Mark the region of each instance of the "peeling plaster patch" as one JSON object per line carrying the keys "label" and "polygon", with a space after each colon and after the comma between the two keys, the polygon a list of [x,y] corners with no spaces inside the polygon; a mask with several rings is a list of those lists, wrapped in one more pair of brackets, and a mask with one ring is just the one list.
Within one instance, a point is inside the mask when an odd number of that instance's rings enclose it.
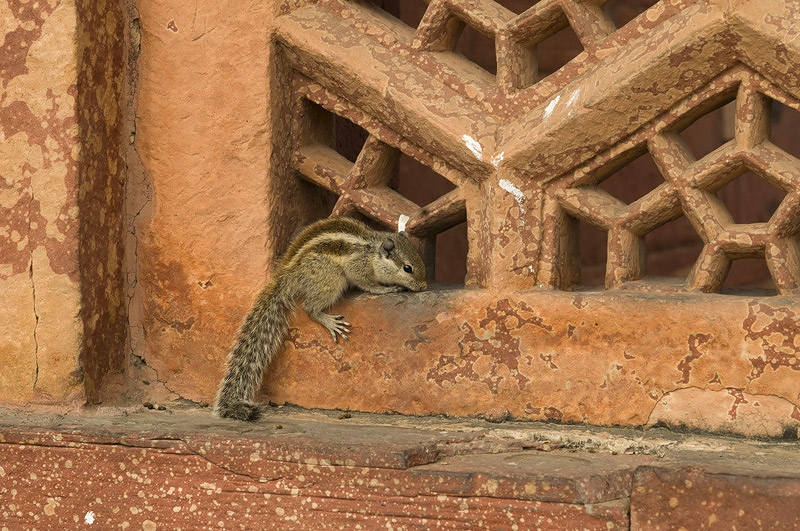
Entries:
{"label": "peeling plaster patch", "polygon": [[748,400],[744,396],[743,389],[730,388],[726,390],[729,395],[734,398],[733,405],[732,403],[731,407],[728,412],[728,416],[731,421],[736,420],[738,415],[738,409],[741,404],[749,404]]}
{"label": "peeling plaster patch", "polygon": [[714,338],[709,334],[697,333],[689,336],[688,341],[688,346],[690,353],[679,361],[676,368],[681,372],[682,376],[675,384],[688,384],[691,376],[691,363],[704,355],[700,348],[710,342]]}
{"label": "peeling plaster patch", "polygon": [[482,147],[479,142],[469,135],[465,134],[461,136],[466,146],[473,154],[477,159],[482,160]]}
{"label": "peeling plaster patch", "polygon": [[758,302],[751,302],[748,307],[748,315],[742,324],[746,333],[745,338],[746,342],[755,345],[760,349],[761,353],[749,358],[752,368],[747,380],[752,381],[758,379],[769,369],[773,371],[786,370],[796,371],[800,370],[800,349],[795,345],[794,341],[800,326],[800,315],[790,307],[774,307]]}
{"label": "peeling plaster patch", "polygon": [[522,191],[512,183],[504,178],[499,181],[499,185],[501,188],[514,196],[518,204],[520,209],[520,213],[524,215],[526,213],[525,202],[526,204],[526,199]]}
{"label": "peeling plaster patch", "polygon": [[560,99],[560,95],[558,95],[546,106],[543,118],[545,120],[549,118],[559,101]]}
{"label": "peeling plaster patch", "polygon": [[408,216],[402,213],[399,217],[397,225],[397,232],[401,232],[405,231],[406,225],[409,220]]}
{"label": "peeling plaster patch", "polygon": [[522,353],[529,348],[518,332],[529,325],[548,332],[553,332],[553,327],[549,324],[531,307],[524,303],[515,303],[508,299],[500,299],[492,306],[484,309],[481,316],[462,322],[459,327],[462,334],[458,342],[460,354],[441,356],[433,367],[427,372],[426,380],[443,389],[450,389],[460,381],[465,380],[485,385],[494,396],[504,387],[511,386],[520,391],[524,390],[530,380],[530,359],[526,360]]}
{"label": "peeling plaster patch", "polygon": [[496,168],[498,167],[500,160],[501,162],[504,158],[504,151],[497,155],[492,157],[490,161],[492,165]]}

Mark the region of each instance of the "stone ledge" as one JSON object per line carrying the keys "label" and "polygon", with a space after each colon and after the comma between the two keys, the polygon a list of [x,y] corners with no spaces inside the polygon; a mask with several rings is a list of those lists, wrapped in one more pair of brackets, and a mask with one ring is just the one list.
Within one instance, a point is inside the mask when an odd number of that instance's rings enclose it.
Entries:
{"label": "stone ledge", "polygon": [[795,508],[800,500],[800,446],[795,442],[762,442],[720,437],[686,436],[663,430],[642,431],[514,422],[495,424],[472,420],[357,414],[341,418],[334,412],[316,412],[287,407],[276,409],[255,426],[210,418],[208,410],[146,411],[141,408],[65,415],[36,411],[0,410],[0,513],[8,528],[71,525],[92,519],[96,524],[151,529],[212,527],[352,528],[357,524],[374,528],[486,527],[496,529],[571,529],[667,528],[674,521],[691,528],[715,519],[728,525],[764,521],[775,528],[798,524]]}
{"label": "stone ledge", "polygon": [[[646,293],[620,290],[593,292],[528,291],[500,293],[488,290],[437,290],[416,294],[360,295],[340,301],[330,312],[345,315],[353,327],[348,342],[333,343],[328,332],[298,310],[283,350],[277,354],[267,374],[263,390],[271,401],[316,408],[427,415],[438,414],[473,416],[504,407],[514,418],[605,425],[643,426],[656,424],[748,436],[779,437],[796,432],[800,424],[800,411],[796,396],[800,349],[792,341],[800,327],[800,308],[796,298],[722,295]],[[189,389],[177,380],[187,377],[158,370],[171,389],[191,398],[199,387]],[[202,399],[210,400],[220,378],[214,378]],[[198,385],[219,372],[208,371],[196,379]]]}

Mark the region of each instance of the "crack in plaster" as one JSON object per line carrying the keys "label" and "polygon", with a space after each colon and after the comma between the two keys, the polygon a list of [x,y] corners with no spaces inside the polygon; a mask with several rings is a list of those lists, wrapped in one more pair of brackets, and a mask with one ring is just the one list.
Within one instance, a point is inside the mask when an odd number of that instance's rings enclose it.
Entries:
{"label": "crack in plaster", "polygon": [[32,389],[35,390],[38,384],[39,372],[39,366],[38,353],[39,349],[38,334],[39,316],[36,307],[36,291],[34,277],[34,262],[32,238],[31,237],[32,212],[34,197],[33,185],[31,183],[31,198],[28,204],[28,244],[30,251],[30,260],[29,275],[32,291],[32,308],[35,319],[35,323],[33,331],[34,347],[34,352],[35,374]]}
{"label": "crack in plaster", "polygon": [[[138,286],[138,267],[139,263],[138,250],[138,236],[136,230],[136,224],[139,217],[151,201],[150,194],[145,194],[146,199],[134,214],[129,218],[128,227],[131,243],[129,248],[132,250],[133,258],[132,264],[126,274],[127,297],[126,314],[126,321],[128,328],[128,348],[130,360],[136,359],[144,366],[150,368],[144,359],[135,352],[133,336],[145,333],[142,324],[134,325],[131,321],[131,310]],[[134,120],[130,136],[130,148],[138,158],[138,155],[135,144],[136,125]],[[130,179],[126,179],[124,195],[130,199],[131,191]],[[146,179],[143,179],[144,185],[148,186]],[[131,170],[128,163],[126,170]],[[156,375],[158,380],[158,373],[153,369]],[[135,331],[138,326],[139,330]]]}
{"label": "crack in plaster", "polygon": [[36,293],[33,269],[33,261],[31,264],[29,272],[32,290],[33,307],[33,311],[35,319],[35,323],[33,331],[33,336],[35,348],[34,352],[35,370],[35,375],[33,385],[33,389],[36,389],[38,383],[39,369],[38,350],[39,352],[38,333],[39,317],[36,308]]}
{"label": "crack in plaster", "polygon": [[[144,325],[131,321],[131,310],[137,302],[139,264],[137,222],[153,201],[153,189],[145,168],[141,165],[136,143],[137,128],[136,123],[135,98],[130,98],[127,105],[126,118],[130,132],[126,160],[126,173],[130,177],[125,181],[126,213],[126,229],[129,235],[125,253],[131,253],[132,257],[125,275],[126,291],[126,314],[125,318],[128,328],[127,341],[129,366],[134,365],[142,366],[153,372],[155,378],[170,394],[193,403],[172,390],[163,382],[154,368],[148,365],[144,358],[136,353],[136,345],[144,342]],[[138,86],[138,61],[141,51],[141,40],[142,32],[139,14],[134,4],[129,4],[127,16],[129,17],[128,37],[132,51],[129,57],[129,67],[127,79],[129,94],[136,94]],[[136,174],[141,177],[136,184],[132,184],[131,174]]]}
{"label": "crack in plaster", "polygon": [[703,391],[709,390],[710,389],[697,386],[684,386],[662,391],[661,396],[656,400],[647,416],[647,421],[644,425],[650,425],[652,422],[653,414],[655,410],[664,399],[668,395],[673,393],[679,391],[686,389],[695,389]]}
{"label": "crack in plaster", "polygon": [[152,371],[155,376],[155,380],[162,384],[171,394],[178,396],[180,399],[189,400],[184,398],[179,394],[170,389],[166,384],[160,377],[157,370],[149,365],[143,357],[135,353],[131,344],[130,352],[130,356],[135,359],[134,363],[141,367],[144,367],[148,370]]}
{"label": "crack in plaster", "polygon": [[[127,229],[130,236],[130,243],[128,249],[132,252],[133,258],[131,265],[126,274],[127,301],[126,308],[126,321],[128,328],[128,343],[129,359],[152,371],[157,382],[164,386],[167,391],[178,398],[197,405],[201,404],[184,397],[170,388],[160,377],[157,370],[149,365],[143,357],[136,353],[135,346],[137,342],[133,337],[144,337],[144,328],[142,324],[134,324],[131,320],[131,309],[136,298],[138,285],[138,268],[139,264],[138,247],[137,221],[153,200],[152,195],[153,191],[149,180],[146,175],[146,170],[142,168],[142,174],[141,185],[144,189],[141,194],[144,199],[133,214],[129,215]],[[140,159],[136,145],[136,121],[134,117],[130,122],[129,151],[128,158]],[[132,60],[137,63],[140,50],[140,27],[137,22],[139,17],[134,17],[131,27],[131,38],[136,44],[135,54]],[[125,197],[129,198],[134,197],[131,180],[127,179],[125,183]],[[126,165],[126,171],[131,172],[131,165],[129,161]]]}
{"label": "crack in plaster", "polygon": [[131,343],[130,350],[130,356],[135,359],[138,364],[153,372],[156,381],[164,387],[168,392],[177,397],[177,398],[171,400],[185,401],[187,403],[200,407],[203,402],[189,399],[183,396],[179,393],[170,388],[165,380],[162,380],[158,373],[157,369],[149,365],[143,357],[135,353],[133,346]]}
{"label": "crack in plaster", "polygon": [[[129,329],[128,342],[129,359],[137,360],[139,364],[152,371],[157,381],[170,393],[181,399],[196,405],[201,403],[184,397],[169,387],[160,377],[157,370],[148,364],[144,357],[136,353],[134,336],[138,334],[144,335],[144,327],[140,324],[131,323],[131,308],[136,297],[138,282],[138,267],[139,263],[138,250],[138,236],[136,230],[137,220],[152,201],[152,188],[146,178],[141,181],[147,189],[144,195],[146,198],[135,213],[131,215],[127,231],[131,235],[133,260],[131,268],[126,275],[127,295],[126,293],[127,302],[126,321]],[[136,126],[134,121],[131,133],[131,148],[138,158],[135,143]],[[125,185],[125,191],[126,197],[131,197],[129,189],[130,181],[128,180]]]}
{"label": "crack in plaster", "polygon": [[151,367],[145,363],[147,367],[155,372],[157,381],[162,385],[163,385],[166,390],[176,396],[178,398],[173,400],[183,400],[192,404],[199,406],[201,402],[194,401],[190,399],[186,398],[179,393],[170,388],[165,381],[159,378],[157,370]]}

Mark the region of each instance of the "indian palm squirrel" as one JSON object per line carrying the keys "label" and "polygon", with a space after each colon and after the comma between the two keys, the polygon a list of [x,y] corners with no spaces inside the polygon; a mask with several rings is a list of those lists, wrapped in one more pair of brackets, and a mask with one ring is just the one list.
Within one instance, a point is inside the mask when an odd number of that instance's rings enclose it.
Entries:
{"label": "indian palm squirrel", "polygon": [[427,288],[425,266],[419,254],[406,234],[376,231],[353,218],[327,218],[309,225],[294,239],[278,263],[270,282],[262,289],[239,331],[238,337],[227,359],[225,374],[218,391],[214,407],[214,415],[245,421],[254,421],[260,418],[265,405],[253,402],[255,393],[260,385],[266,368],[283,343],[288,329],[288,321],[299,300],[309,317],[329,330],[335,342],[338,335],[346,339],[351,325],[341,316],[328,315],[322,311],[336,302],[349,287],[355,287],[369,293],[382,294],[405,290],[420,291]]}

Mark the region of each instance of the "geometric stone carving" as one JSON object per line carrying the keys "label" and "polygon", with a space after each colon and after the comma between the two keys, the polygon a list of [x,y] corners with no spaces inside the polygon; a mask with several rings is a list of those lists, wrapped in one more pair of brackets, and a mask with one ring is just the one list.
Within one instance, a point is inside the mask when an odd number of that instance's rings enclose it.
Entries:
{"label": "geometric stone carving", "polygon": [[[800,286],[800,248],[797,243],[800,162],[769,142],[769,106],[772,98],[794,107],[797,103],[763,75],[744,65],[729,43],[736,31],[722,28],[725,10],[712,3],[657,2],[620,31],[602,9],[603,2],[544,0],[517,14],[491,0],[431,0],[416,30],[364,3],[331,0],[282,16],[277,36],[293,70],[294,115],[302,122],[301,101],[310,101],[359,125],[371,134],[354,165],[315,138],[296,134],[294,166],[304,178],[338,195],[333,214],[360,213],[390,227],[401,227],[422,240],[429,263],[433,257],[433,236],[466,220],[469,228],[468,285],[571,289],[580,284],[578,220],[608,233],[605,288],[719,292],[733,260],[752,258],[765,259],[779,293],[794,293]],[[682,284],[648,279],[645,235],[684,215],[703,240],[703,250]],[[769,222],[736,224],[716,192],[748,170],[786,194]],[[389,179],[401,151],[448,179],[456,188],[421,208],[389,188]],[[696,119],[734,100],[733,139],[698,160],[687,148],[680,135]],[[603,190],[600,183],[645,153],[652,158],[665,181],[628,205]],[[585,51],[545,80],[539,81],[536,45],[566,27],[575,32]],[[496,42],[497,77],[452,51],[466,25]],[[629,116],[618,120],[619,108]]]}
{"label": "geometric stone carving", "polygon": [[[781,293],[791,293],[797,266],[793,258],[797,162],[766,141],[757,93],[795,109],[800,97],[800,39],[794,39],[798,3],[773,0],[662,0],[607,36],[591,40],[569,14],[566,0],[556,3],[584,50],[557,71],[524,88],[503,84],[502,72],[510,72],[500,39],[509,28],[555,2],[533,2],[530,11],[487,19],[494,3],[462,0],[430,3],[478,31],[480,19],[490,21],[499,56],[497,77],[446,49],[437,52],[413,47],[419,32],[370,3],[339,0],[288,0],[278,6],[265,31],[247,31],[269,58],[248,54],[247,61],[232,63],[222,52],[240,28],[229,22],[196,43],[216,43],[214,80],[231,65],[250,68],[249,91],[229,75],[237,97],[251,105],[221,103],[208,114],[180,89],[162,106],[156,65],[173,65],[171,31],[146,24],[143,80],[151,95],[140,116],[171,122],[161,135],[143,120],[135,142],[154,178],[153,218],[141,217],[139,290],[145,317],[130,321],[141,333],[136,349],[171,390],[193,400],[210,400],[234,332],[274,254],[281,253],[294,229],[332,211],[351,212],[396,229],[403,214],[408,232],[426,242],[446,226],[466,218],[468,248],[466,285],[472,289],[344,298],[335,311],[352,315],[359,328],[347,344],[332,344],[301,311],[293,319],[283,353],[274,360],[263,388],[270,400],[304,406],[427,414],[472,415],[503,406],[516,418],[643,426],[662,397],[690,387],[730,396],[775,396],[796,404],[798,304],[794,297],[706,295],[720,284],[725,263],[769,262]],[[787,195],[770,219],[758,224],[725,223],[718,211],[699,203],[725,193],[716,187],[746,168]],[[612,291],[567,293],[572,284],[563,281],[577,255],[569,223],[588,225],[587,218],[610,228],[592,231],[611,248],[603,275]],[[663,282],[641,265],[655,254],[646,244],[676,224],[699,234],[678,278]],[[691,121],[730,101],[743,112],[731,113],[732,140],[706,156],[689,154],[679,137]],[[638,184],[636,156],[650,157],[660,183],[603,210],[571,200],[618,177]],[[440,175],[454,188],[426,205],[395,185],[394,166],[410,159]],[[248,135],[176,144],[177,131],[185,130],[181,116],[198,117],[197,130],[217,117],[254,124]],[[188,152],[187,145],[233,163],[217,177],[174,171],[165,154]],[[185,200],[201,191],[212,200],[226,196],[193,231],[167,233],[198,210]],[[343,122],[330,117],[337,115],[364,130],[358,150],[345,151],[334,136]],[[166,244],[192,248],[191,259],[176,261]],[[800,412],[790,408],[779,420],[793,423]],[[402,14],[407,3],[381,0]],[[263,253],[238,253],[243,241]],[[239,211],[258,214],[242,224]],[[218,220],[218,207],[231,214]],[[257,151],[267,162],[255,164]]]}
{"label": "geometric stone carving", "polygon": [[[295,153],[295,167],[305,179],[336,194],[339,198],[333,209],[332,215],[346,215],[357,211],[392,228],[402,226],[411,234],[422,237],[436,234],[465,221],[464,199],[458,188],[445,194],[427,205],[420,207],[388,186],[400,154],[398,149],[370,134],[354,163],[349,162],[331,147],[318,143],[300,146]],[[454,179],[456,185],[464,179]]]}
{"label": "geometric stone carving", "polygon": [[749,170],[745,164],[740,170],[741,174],[720,189],[717,193],[718,197],[722,200],[736,224],[742,224],[768,222],[786,195],[785,191],[772,185],[770,181]]}
{"label": "geometric stone carving", "polygon": [[[673,124],[665,123],[653,129],[647,140],[649,149],[666,182],[628,206],[594,185],[607,176],[606,166],[589,171],[580,168],[546,188],[546,195],[556,202],[551,208],[554,212],[545,232],[550,238],[545,245],[544,259],[556,263],[553,286],[566,289],[577,283],[577,267],[571,257],[577,239],[576,226],[566,215],[582,219],[608,232],[608,258],[605,283],[607,288],[619,287],[626,282],[642,279],[647,274],[643,235],[682,215],[686,215],[704,242],[704,248],[683,285],[683,289],[710,292],[720,291],[733,259],[765,258],[779,293],[792,293],[797,291],[800,274],[796,236],[800,217],[797,205],[797,189],[800,182],[800,162],[776,147],[769,142],[769,99],[756,88],[756,76],[742,71],[726,91],[736,90],[735,138],[697,161],[677,133],[685,119],[678,115]],[[787,194],[769,221],[758,223],[736,223],[723,202],[715,193],[748,171],[752,171],[764,180]],[[624,154],[608,163],[613,168],[622,164],[634,155]],[[691,117],[699,115],[696,110],[690,109],[683,114]],[[705,111],[707,101],[696,106]],[[713,95],[710,101],[719,102],[719,95]],[[561,240],[567,240],[560,248],[555,243]]]}
{"label": "geometric stone carving", "polygon": [[539,81],[542,77],[539,71],[537,45],[570,26],[585,48],[607,37],[614,29],[613,24],[603,12],[599,4],[569,1],[565,2],[545,1],[538,3],[518,17],[514,23],[508,25],[501,31],[498,50],[502,57],[502,68],[497,68],[501,83],[507,92],[523,89]]}

